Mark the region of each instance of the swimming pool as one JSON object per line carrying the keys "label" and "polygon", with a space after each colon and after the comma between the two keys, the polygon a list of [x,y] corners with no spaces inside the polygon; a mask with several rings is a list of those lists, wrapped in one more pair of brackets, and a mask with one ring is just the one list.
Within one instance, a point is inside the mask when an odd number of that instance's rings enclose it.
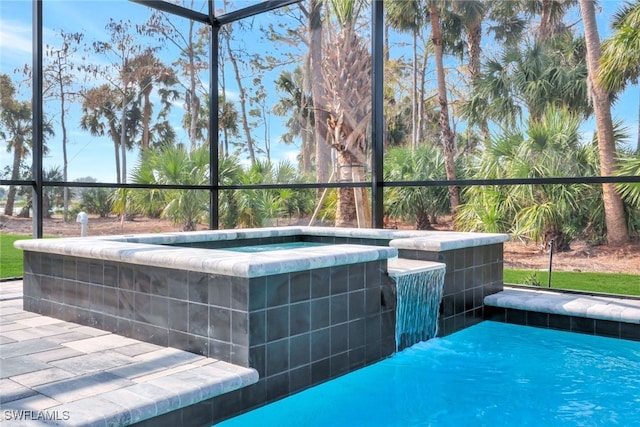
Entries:
{"label": "swimming pool", "polygon": [[502,323],[486,321],[443,338],[437,338],[416,345],[380,362],[219,424],[224,427],[297,425],[304,426],[446,426],[479,425],[495,426],[514,425],[592,426],[640,425],[640,342],[631,341]]}

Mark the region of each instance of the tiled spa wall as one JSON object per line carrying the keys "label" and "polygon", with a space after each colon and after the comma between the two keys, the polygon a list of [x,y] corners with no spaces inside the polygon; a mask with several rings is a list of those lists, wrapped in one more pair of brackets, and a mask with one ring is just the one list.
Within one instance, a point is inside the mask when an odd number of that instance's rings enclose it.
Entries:
{"label": "tiled spa wall", "polygon": [[215,411],[218,420],[245,409],[272,401],[382,359],[392,354],[395,348],[395,283],[387,275],[386,260],[340,266],[249,279],[103,261],[24,251],[24,305],[27,310],[102,329],[140,340],[181,349],[257,369],[261,379],[253,386],[215,400],[226,402]]}
{"label": "tiled spa wall", "polygon": [[445,336],[470,326],[483,320],[484,300],[485,296],[499,292],[503,290],[503,243],[436,252],[417,250],[399,249],[399,257],[411,259],[441,262],[446,264],[445,282],[443,292],[443,298],[440,308],[438,335]]}

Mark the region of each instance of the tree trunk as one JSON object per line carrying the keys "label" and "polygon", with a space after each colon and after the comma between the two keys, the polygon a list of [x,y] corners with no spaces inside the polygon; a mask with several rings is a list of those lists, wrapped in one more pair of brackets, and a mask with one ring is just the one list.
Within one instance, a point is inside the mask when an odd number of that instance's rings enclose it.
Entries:
{"label": "tree trunk", "polygon": [[251,162],[251,164],[255,164],[256,160],[255,155],[253,140],[251,136],[251,132],[249,126],[247,112],[247,105],[246,92],[242,84],[240,73],[237,61],[231,49],[230,40],[231,35],[227,33],[226,42],[229,58],[232,64],[234,71],[234,73],[239,92],[242,125],[247,143],[247,147]]}
{"label": "tree trunk", "polygon": [[[62,80],[60,80],[60,94],[61,114],[60,118],[62,133],[63,168],[63,181],[67,182],[68,176],[68,168],[67,145],[67,138],[65,102],[65,95],[64,88]],[[63,189],[63,213],[64,221],[67,222],[69,220],[68,215],[68,197],[69,189],[65,186]]]}
{"label": "tree trunk", "polygon": [[[454,136],[449,123],[449,119],[446,82],[444,72],[442,39],[439,16],[439,11],[434,3],[431,1],[429,8],[430,17],[432,29],[432,39],[434,47],[434,52],[436,68],[438,98],[440,109],[439,119],[440,125],[441,140],[445,161],[445,171],[448,180],[456,180],[455,165],[455,153]],[[455,214],[460,203],[459,192],[457,187],[449,185],[448,189],[451,211]]]}
{"label": "tree trunk", "polygon": [[[19,180],[19,173],[20,163],[22,156],[23,149],[21,144],[14,143],[13,152],[14,150],[11,179],[15,181]],[[4,213],[8,216],[12,216],[13,214],[16,192],[17,194],[17,188],[13,185],[11,185],[8,190]]]}
{"label": "tree trunk", "polygon": [[[354,188],[339,188],[335,223],[336,227],[357,227],[357,212],[356,208]],[[347,151],[338,151],[337,157],[338,161],[338,182],[353,182],[352,171],[352,166],[360,166],[357,158]]]}
{"label": "tree trunk", "polygon": [[[615,175],[616,165],[615,167],[616,151],[610,105],[609,94],[601,85],[597,76],[601,53],[600,43],[595,14],[594,2],[590,0],[580,0],[580,8],[585,30],[585,37],[587,52],[587,66],[596,121],[601,173],[602,177]],[[625,217],[624,206],[620,195],[616,192],[615,185],[606,182],[603,186],[603,198],[608,240],[609,245],[618,246],[629,242],[629,236]]]}
{"label": "tree trunk", "polygon": [[316,182],[320,183],[324,183],[328,182],[331,168],[331,151],[326,139],[328,130],[327,124],[328,118],[324,89],[322,71],[322,25],[321,16],[322,0],[311,0],[309,14],[310,41],[311,73],[312,80],[311,82],[315,123],[315,152]]}

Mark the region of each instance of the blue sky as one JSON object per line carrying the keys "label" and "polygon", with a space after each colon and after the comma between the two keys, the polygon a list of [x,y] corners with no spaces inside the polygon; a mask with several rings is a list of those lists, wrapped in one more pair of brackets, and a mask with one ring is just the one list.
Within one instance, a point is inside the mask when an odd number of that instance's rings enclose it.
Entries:
{"label": "blue sky", "polygon": [[[143,22],[149,13],[147,8],[124,0],[100,1],[76,1],[44,0],[45,27],[44,43],[50,42],[55,43],[59,40],[56,36],[61,28],[68,32],[82,31],[86,42],[105,39],[105,25],[110,17],[117,21],[129,19],[133,22]],[[69,169],[69,180],[91,176],[102,182],[115,182],[113,143],[106,138],[92,136],[78,128],[79,108],[76,104],[70,113],[72,122],[68,149]],[[32,5],[30,0],[1,0],[0,5],[0,72],[14,75],[14,70],[31,61],[31,11]],[[614,107],[614,117],[623,121],[627,127],[634,145],[638,122],[639,89],[635,85],[625,92]],[[282,119],[271,114],[269,118],[269,134],[272,145],[272,158],[294,160],[298,147],[277,143],[284,128]],[[601,7],[599,28],[602,38],[608,34],[608,16],[622,4],[618,1],[603,1]],[[62,164],[60,136],[56,136],[48,142],[50,152],[44,163],[45,168]],[[256,37],[244,41],[247,51],[274,54],[276,44],[260,44]],[[182,104],[176,102],[171,113],[173,121],[179,123],[183,112]],[[262,78],[267,90],[274,91],[272,83],[278,75],[274,71]],[[227,78],[229,100],[237,100],[237,90],[233,90],[232,73]],[[0,153],[0,167],[11,163],[11,154],[2,149]],[[130,152],[126,158],[129,171],[136,161],[136,152]],[[259,142],[264,140],[265,128],[260,126],[253,134]],[[595,128],[591,120],[583,126],[584,134],[590,136]],[[256,17],[252,22],[256,26],[268,22],[268,17]],[[236,2],[236,7],[248,5],[256,1],[246,2]],[[22,87],[21,92],[24,98],[28,93],[28,87]],[[93,54],[90,61],[105,61]],[[51,106],[50,111],[56,120],[58,115]],[[180,139],[186,142],[186,136],[181,132]],[[250,85],[250,75],[244,83]],[[58,128],[57,135],[62,134]]]}

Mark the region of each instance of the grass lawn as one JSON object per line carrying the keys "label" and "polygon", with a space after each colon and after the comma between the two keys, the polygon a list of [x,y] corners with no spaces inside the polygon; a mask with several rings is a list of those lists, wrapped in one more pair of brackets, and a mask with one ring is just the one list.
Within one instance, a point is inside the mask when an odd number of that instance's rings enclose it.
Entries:
{"label": "grass lawn", "polygon": [[0,264],[0,279],[18,277],[22,277],[23,273],[23,252],[13,247],[13,243],[18,240],[32,239],[30,238],[32,237],[23,235],[0,234],[0,256],[2,260]]}
{"label": "grass lawn", "polygon": [[[552,273],[551,289],[563,289],[615,294],[640,296],[640,275],[626,274],[601,273],[581,272],[564,272],[558,271]],[[535,272],[536,277],[542,288],[548,287],[548,271],[520,270],[504,269],[504,284],[531,284],[527,282],[531,277]]]}

